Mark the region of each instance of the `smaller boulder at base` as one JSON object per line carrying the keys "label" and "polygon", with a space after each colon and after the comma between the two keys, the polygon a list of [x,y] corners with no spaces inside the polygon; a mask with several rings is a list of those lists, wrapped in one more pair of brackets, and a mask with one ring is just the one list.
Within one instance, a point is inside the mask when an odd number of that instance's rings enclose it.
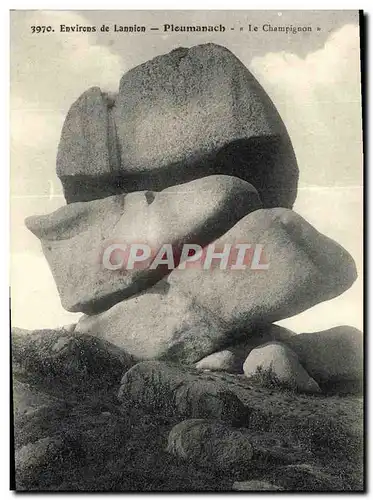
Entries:
{"label": "smaller boulder at base", "polygon": [[268,325],[259,325],[254,328],[248,334],[248,338],[240,343],[227,347],[223,350],[215,352],[203,358],[196,364],[196,368],[203,370],[216,371],[223,371],[231,373],[243,373],[243,363],[252,349],[272,340],[281,342],[296,334],[288,329],[275,325]]}
{"label": "smaller boulder at base", "polygon": [[363,379],[363,370],[364,358],[363,353],[364,341],[364,337],[362,332],[356,328],[346,325],[342,325],[323,331],[304,333],[295,336],[285,341],[288,346],[297,354],[300,361],[310,375],[320,384],[336,384],[337,388],[342,389],[344,384],[358,382],[362,385]]}
{"label": "smaller boulder at base", "polygon": [[244,374],[248,377],[263,376],[273,380],[273,384],[277,382],[282,385],[303,392],[320,392],[320,389],[316,381],[310,377],[306,371],[301,365],[295,353],[288,347],[284,344],[273,342],[256,348],[251,351],[243,365]]}

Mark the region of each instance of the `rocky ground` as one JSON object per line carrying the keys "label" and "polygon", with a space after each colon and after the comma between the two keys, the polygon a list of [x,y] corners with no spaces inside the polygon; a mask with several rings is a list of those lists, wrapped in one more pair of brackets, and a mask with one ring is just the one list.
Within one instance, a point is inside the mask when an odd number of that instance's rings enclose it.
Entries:
{"label": "rocky ground", "polygon": [[307,395],[284,389],[275,380],[260,373],[251,379],[241,375],[203,371],[156,361],[138,363],[111,344],[88,336],[77,337],[65,330],[30,332],[14,329],[12,335],[16,486],[17,490],[60,491],[220,491],[242,490],[363,491],[363,399],[361,395],[330,393]]}

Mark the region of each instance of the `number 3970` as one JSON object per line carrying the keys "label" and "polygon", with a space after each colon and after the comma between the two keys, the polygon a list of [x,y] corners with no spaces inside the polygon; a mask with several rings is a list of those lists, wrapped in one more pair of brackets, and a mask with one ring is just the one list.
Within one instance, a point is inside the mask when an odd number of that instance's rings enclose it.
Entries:
{"label": "number 3970", "polygon": [[53,26],[31,26],[31,32],[34,33],[43,33],[52,32],[54,31],[52,27]]}

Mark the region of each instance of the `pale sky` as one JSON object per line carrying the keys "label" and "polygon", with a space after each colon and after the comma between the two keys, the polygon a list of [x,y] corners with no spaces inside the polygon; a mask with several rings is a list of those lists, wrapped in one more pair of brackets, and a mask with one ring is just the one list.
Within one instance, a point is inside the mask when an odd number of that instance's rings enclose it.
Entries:
{"label": "pale sky", "polygon": [[[55,158],[62,125],[70,105],[87,88],[98,84],[103,90],[117,90],[122,73],[153,57],[178,47],[213,42],[227,46],[252,71],[275,103],[287,127],[296,153],[300,171],[299,191],[294,209],[320,231],[343,245],[356,260],[359,276],[357,282],[342,296],[314,307],[280,323],[298,332],[324,329],[345,323],[362,329],[362,165],[359,33],[357,11],[266,11],[238,12],[202,11],[167,12],[105,11],[66,12],[60,11],[17,11],[12,13],[11,30],[11,217],[12,265],[11,269],[13,325],[31,329],[53,327],[77,321],[80,315],[68,313],[62,309],[54,282],[38,241],[24,226],[24,218],[30,215],[49,213],[65,204],[61,185],[55,173]],[[168,35],[158,32],[135,35],[115,33],[103,34],[67,34],[58,32],[59,24],[99,25],[109,24],[161,26],[165,23],[184,24],[224,24],[236,26],[271,24],[312,25],[312,33],[299,34],[234,32],[190,35],[177,33]],[[29,27],[36,24],[56,26],[56,33],[32,35]]]}

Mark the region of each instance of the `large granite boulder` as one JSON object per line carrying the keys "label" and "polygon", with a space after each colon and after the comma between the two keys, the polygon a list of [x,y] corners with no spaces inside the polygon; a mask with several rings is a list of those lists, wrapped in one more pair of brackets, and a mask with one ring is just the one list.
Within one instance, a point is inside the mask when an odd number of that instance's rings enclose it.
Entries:
{"label": "large granite boulder", "polygon": [[187,294],[193,296],[198,304],[225,323],[228,327],[239,331],[243,329],[249,330],[254,325],[279,321],[299,313],[319,303],[333,298],[341,294],[353,284],[357,276],[355,263],[349,253],[333,240],[321,234],[304,219],[292,210],[281,208],[256,210],[242,219],[230,230],[215,242],[215,251],[226,252],[235,245],[245,243],[251,244],[251,248],[247,251],[242,267],[237,268],[238,259],[232,259],[231,265],[221,266],[221,261],[212,261],[213,265],[209,266],[210,261],[206,258],[202,269],[195,266],[181,265],[165,278],[171,289],[177,287]]}
{"label": "large granite boulder", "polygon": [[246,269],[220,269],[219,265],[206,268],[185,265],[186,269],[177,268],[155,286],[143,293],[119,303],[103,313],[83,318],[77,324],[76,333],[85,333],[104,338],[140,359],[161,358],[190,363],[195,363],[210,354],[231,345],[238,344],[255,335],[256,326],[281,320],[338,295],[351,286],[356,276],[355,265],[349,254],[335,242],[319,233],[296,213],[286,209],[268,209],[255,211],[242,219],[229,231],[215,242],[215,248],[228,244],[247,242],[262,245],[269,265],[267,270],[251,269],[249,261]]}
{"label": "large granite boulder", "polygon": [[63,127],[57,158],[57,173],[61,180],[67,202],[84,201],[105,197],[122,192],[159,189],[216,173],[237,176],[253,184],[259,192],[265,207],[292,207],[296,194],[298,170],[292,146],[285,127],[273,103],[250,71],[226,48],[210,43],[189,48],[179,48],[136,67],[123,75],[117,96],[109,96],[96,87],[89,89],[72,105]]}
{"label": "large granite boulder", "polygon": [[123,349],[139,360],[154,359],[165,359],[177,362],[194,363],[206,355],[219,349],[224,340],[229,341],[230,336],[225,327],[216,316],[201,308],[192,296],[188,296],[175,287],[171,287],[163,280],[145,292],[120,302],[109,309],[99,314],[90,316],[84,315],[77,324],[75,334],[87,334],[105,339]]}
{"label": "large granite boulder", "polygon": [[[198,369],[219,370],[230,372],[242,372],[242,366],[248,354],[254,347],[271,340],[282,340],[287,337],[287,330],[274,325],[255,326],[251,331],[238,332],[227,327],[217,316],[200,307],[194,298],[185,294],[175,287],[170,287],[162,280],[148,291],[121,302],[102,313],[90,316],[84,315],[75,327],[75,334],[86,334],[99,337],[113,343],[139,360],[154,359],[161,359],[190,364],[195,363]],[[224,344],[228,344],[224,349],[218,350]]]}
{"label": "large granite boulder", "polygon": [[[249,183],[235,177],[215,175],[168,188],[159,193],[146,191],[124,194],[84,203],[74,203],[61,208],[48,215],[27,217],[26,226],[42,241],[42,247],[55,279],[63,306],[67,311],[93,313],[106,309],[120,300],[149,287],[169,271],[166,265],[158,265],[151,269],[151,265],[162,246],[166,243],[171,249],[176,267],[183,243],[207,244],[222,235],[246,214],[261,207],[257,192]],[[132,248],[131,252],[145,256],[145,261],[130,263],[130,245],[139,245],[138,249]],[[120,267],[108,268],[105,258],[110,263],[116,251]],[[123,251],[111,245],[127,245]],[[148,245],[144,250],[141,245]]]}
{"label": "large granite boulder", "polygon": [[51,477],[61,480],[60,472],[64,470],[68,464],[73,464],[77,467],[77,462],[73,447],[68,446],[71,443],[66,443],[62,436],[54,436],[52,437],[45,437],[33,442],[31,442],[15,450],[14,456],[16,485],[18,491],[23,490],[28,491],[43,490],[43,477]]}

